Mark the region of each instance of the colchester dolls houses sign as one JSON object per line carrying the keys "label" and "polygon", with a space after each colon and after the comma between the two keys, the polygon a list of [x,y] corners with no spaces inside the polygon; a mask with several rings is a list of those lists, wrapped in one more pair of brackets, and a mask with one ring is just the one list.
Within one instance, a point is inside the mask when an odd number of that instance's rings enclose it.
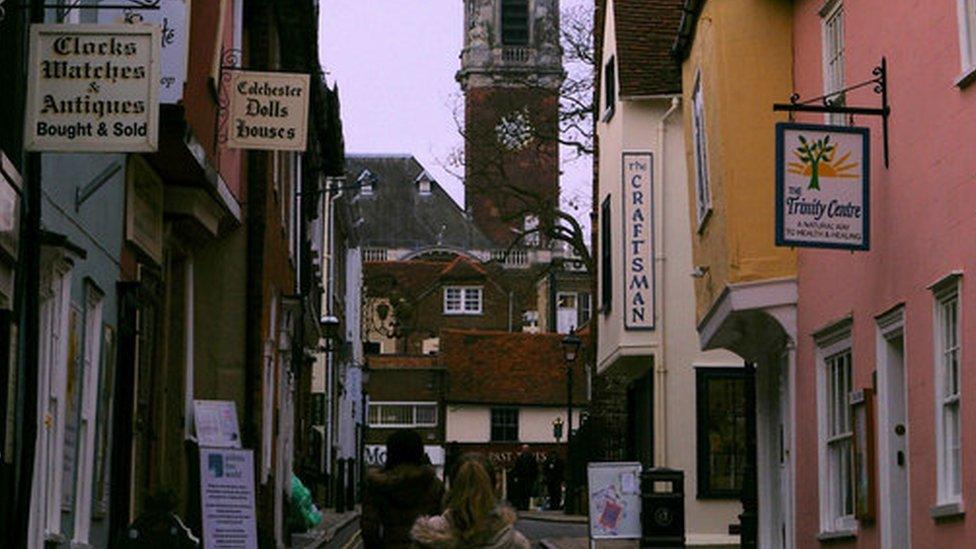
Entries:
{"label": "colchester dolls houses sign", "polygon": [[245,149],[282,150],[303,152],[306,148],[309,93],[309,74],[243,71],[234,70],[231,74],[229,91],[230,97],[229,111],[230,119],[227,140],[228,147]]}
{"label": "colchester dolls houses sign", "polygon": [[653,212],[653,155],[647,151],[622,154],[622,173],[624,268],[625,307],[624,312],[625,330],[653,330],[655,325],[654,243]]}
{"label": "colchester dolls houses sign", "polygon": [[157,150],[159,110],[158,102],[160,39],[159,28],[151,25],[110,25],[34,24],[30,31],[30,55],[25,136],[26,148],[33,151],[94,152],[153,152]]}
{"label": "colchester dolls houses sign", "polygon": [[868,250],[870,226],[869,205],[869,133],[867,128],[841,127],[790,123],[781,123],[776,126],[777,147],[776,180],[776,245],[783,246],[816,247],[855,250]]}

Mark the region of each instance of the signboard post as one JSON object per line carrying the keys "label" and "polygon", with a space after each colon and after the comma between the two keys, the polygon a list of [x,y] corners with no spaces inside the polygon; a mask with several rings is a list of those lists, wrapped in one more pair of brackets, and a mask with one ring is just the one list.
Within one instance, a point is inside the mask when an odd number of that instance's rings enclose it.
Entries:
{"label": "signboard post", "polygon": [[229,81],[229,126],[227,130],[227,144],[228,148],[272,150],[285,150],[302,152],[306,150],[310,76],[306,74],[232,70]]}
{"label": "signboard post", "polygon": [[776,245],[857,250],[868,250],[870,245],[869,158],[869,132],[867,128],[826,126],[790,123],[779,123],[776,127]]}
{"label": "signboard post", "polygon": [[25,148],[30,151],[85,152],[155,152],[158,147],[159,106],[158,101],[160,41],[160,28],[150,25],[32,24],[30,30],[30,50],[25,128]]}
{"label": "signboard post", "polygon": [[655,326],[655,276],[654,253],[653,184],[653,155],[649,152],[624,152],[622,156],[622,180],[624,255],[624,278],[625,298],[624,321],[626,330],[653,330]]}
{"label": "signboard post", "polygon": [[641,464],[637,462],[590,462],[587,468],[589,503],[589,532],[590,546],[593,547],[594,540],[607,539],[641,539],[641,501],[640,484]]}

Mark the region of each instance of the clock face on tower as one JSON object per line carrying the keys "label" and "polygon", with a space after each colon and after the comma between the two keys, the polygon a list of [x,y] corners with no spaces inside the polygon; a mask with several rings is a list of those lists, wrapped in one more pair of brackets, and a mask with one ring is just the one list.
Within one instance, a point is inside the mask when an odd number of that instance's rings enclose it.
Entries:
{"label": "clock face on tower", "polygon": [[507,149],[513,151],[522,149],[529,145],[533,139],[533,128],[526,109],[523,109],[519,111],[515,111],[501,118],[500,122],[495,127],[496,135],[498,142]]}

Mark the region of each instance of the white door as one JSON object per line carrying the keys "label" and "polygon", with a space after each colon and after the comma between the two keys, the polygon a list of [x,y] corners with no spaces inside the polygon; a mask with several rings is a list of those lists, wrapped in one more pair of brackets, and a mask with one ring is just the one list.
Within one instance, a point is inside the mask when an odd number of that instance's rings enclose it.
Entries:
{"label": "white door", "polygon": [[902,330],[886,334],[882,342],[884,375],[880,387],[879,404],[883,408],[879,431],[881,456],[881,488],[880,493],[882,540],[882,546],[887,549],[900,549],[910,547],[909,528],[908,445],[904,351],[904,339]]}
{"label": "white door", "polygon": [[779,406],[778,419],[779,426],[778,430],[779,446],[778,456],[779,480],[779,500],[780,504],[779,525],[779,535],[781,546],[785,549],[792,547],[792,498],[791,451],[791,402],[790,393],[791,366],[790,354],[794,351],[789,351],[781,357],[778,380],[778,402]]}
{"label": "white door", "polygon": [[75,520],[73,541],[81,545],[87,545],[89,540],[91,513],[91,501],[94,459],[95,426],[97,412],[96,401],[97,383],[101,361],[102,315],[102,292],[90,286],[86,295],[85,316],[84,351],[81,415],[79,419],[78,436],[78,461],[75,494]]}

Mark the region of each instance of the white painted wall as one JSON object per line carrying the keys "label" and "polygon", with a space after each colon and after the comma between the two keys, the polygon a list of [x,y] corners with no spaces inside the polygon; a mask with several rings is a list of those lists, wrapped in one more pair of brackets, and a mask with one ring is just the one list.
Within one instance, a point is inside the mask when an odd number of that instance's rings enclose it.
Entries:
{"label": "white painted wall", "polygon": [[[490,441],[491,413],[492,406],[482,405],[448,405],[446,416],[446,442],[473,443],[485,443]],[[553,435],[553,422],[558,416],[564,423],[564,431],[562,441],[566,440],[566,427],[567,415],[565,407],[555,407],[521,406],[519,410],[519,442],[530,443],[553,443],[557,442]],[[578,408],[573,409],[573,426],[578,427],[580,419],[580,412]]]}

